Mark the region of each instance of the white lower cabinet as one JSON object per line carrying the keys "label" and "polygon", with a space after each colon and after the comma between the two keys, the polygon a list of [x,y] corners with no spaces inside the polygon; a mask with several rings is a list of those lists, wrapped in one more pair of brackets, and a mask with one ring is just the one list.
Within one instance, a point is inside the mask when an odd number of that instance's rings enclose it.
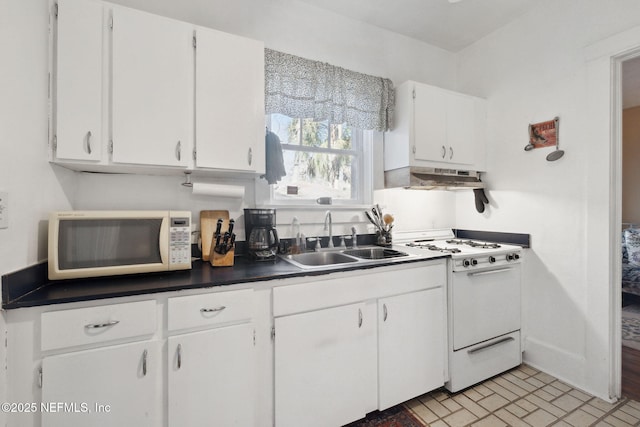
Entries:
{"label": "white lower cabinet", "polygon": [[157,426],[161,419],[162,410],[159,383],[162,362],[161,341],[144,341],[130,344],[112,346],[45,357],[42,362],[42,423],[42,427],[63,426]]}
{"label": "white lower cabinet", "polygon": [[371,379],[375,377],[375,372],[367,369],[371,364],[366,360],[375,356],[375,316],[368,316],[365,303],[354,304],[277,318],[275,320],[275,425],[279,427],[298,426],[340,426],[365,416],[368,408],[367,396]]}
{"label": "white lower cabinet", "polygon": [[300,426],[341,426],[364,417],[368,413],[377,409],[382,410],[443,386],[445,382],[446,337],[445,296],[446,271],[444,260],[411,266],[401,266],[374,272],[334,275],[323,280],[278,287],[273,290],[274,339],[275,425],[279,427]]}
{"label": "white lower cabinet", "polygon": [[380,299],[378,303],[379,387],[379,410],[385,409],[415,397],[425,392],[442,386],[445,380],[445,340],[444,311],[445,303],[442,288],[436,288]]}
{"label": "white lower cabinet", "polygon": [[251,402],[254,390],[255,368],[255,348],[253,342],[254,325],[249,323],[168,337],[168,426],[235,426],[242,427],[254,425],[255,416]]}

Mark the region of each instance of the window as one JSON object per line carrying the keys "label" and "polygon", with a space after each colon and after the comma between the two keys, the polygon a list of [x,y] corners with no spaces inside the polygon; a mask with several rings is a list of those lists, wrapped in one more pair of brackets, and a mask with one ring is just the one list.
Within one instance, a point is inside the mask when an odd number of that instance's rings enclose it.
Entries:
{"label": "window", "polygon": [[315,203],[319,197],[331,197],[334,203],[339,204],[362,203],[370,198],[364,194],[371,189],[369,185],[370,179],[371,161],[365,148],[364,136],[368,133],[342,124],[330,124],[326,121],[317,122],[310,119],[292,118],[279,114],[267,115],[267,125],[271,131],[278,135],[282,146],[286,175],[276,184],[271,186],[271,203]]}

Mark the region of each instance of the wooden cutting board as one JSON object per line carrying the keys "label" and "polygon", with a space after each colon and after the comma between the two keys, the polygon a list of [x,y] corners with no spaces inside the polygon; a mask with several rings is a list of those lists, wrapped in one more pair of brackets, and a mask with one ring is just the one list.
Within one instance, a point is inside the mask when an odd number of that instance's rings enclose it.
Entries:
{"label": "wooden cutting board", "polygon": [[201,234],[202,256],[203,261],[209,261],[212,247],[211,245],[217,222],[219,218],[223,218],[223,222],[221,230],[221,235],[228,229],[229,219],[229,211],[225,210],[204,210],[200,212],[200,226]]}

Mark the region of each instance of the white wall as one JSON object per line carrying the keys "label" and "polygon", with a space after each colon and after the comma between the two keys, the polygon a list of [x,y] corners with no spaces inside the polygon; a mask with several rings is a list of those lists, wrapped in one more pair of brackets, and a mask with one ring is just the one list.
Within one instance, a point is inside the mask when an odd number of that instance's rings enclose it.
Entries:
{"label": "white wall", "polygon": [[637,167],[640,161],[640,106],[628,108],[623,111],[623,177],[622,222],[640,224],[640,181],[640,168]]}
{"label": "white wall", "polygon": [[[482,215],[474,213],[472,194],[458,193],[456,225],[462,228],[531,233],[533,247],[527,251],[523,271],[523,320],[525,336],[525,360],[586,390],[605,398],[609,397],[608,371],[610,366],[609,347],[608,249],[609,235],[609,100],[606,96],[609,80],[607,57],[596,67],[588,60],[585,48],[612,35],[640,24],[640,2],[629,0],[602,1],[594,0],[540,1],[534,10],[461,52],[458,67],[458,90],[488,98],[489,131],[486,182],[489,188],[490,208]],[[553,163],[544,160],[551,148],[525,151],[528,124],[551,119],[560,116],[560,145],[567,152],[563,158]]]}

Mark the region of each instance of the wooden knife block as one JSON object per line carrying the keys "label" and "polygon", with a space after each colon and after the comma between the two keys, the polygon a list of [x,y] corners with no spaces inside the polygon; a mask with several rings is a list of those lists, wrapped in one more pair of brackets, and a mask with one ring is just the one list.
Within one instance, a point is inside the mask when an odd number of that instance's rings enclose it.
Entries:
{"label": "wooden knife block", "polygon": [[221,235],[228,229],[229,219],[229,211],[225,210],[204,210],[200,212],[201,239],[202,249],[202,261],[210,261],[210,255],[214,253],[213,249],[215,246],[215,235],[214,237],[217,221],[221,217],[223,220]]}
{"label": "wooden knife block", "polygon": [[[211,252],[210,260],[210,264],[214,267],[219,267],[234,266],[234,260],[235,246],[225,254],[220,254],[214,251]],[[212,247],[216,244],[213,242]]]}

